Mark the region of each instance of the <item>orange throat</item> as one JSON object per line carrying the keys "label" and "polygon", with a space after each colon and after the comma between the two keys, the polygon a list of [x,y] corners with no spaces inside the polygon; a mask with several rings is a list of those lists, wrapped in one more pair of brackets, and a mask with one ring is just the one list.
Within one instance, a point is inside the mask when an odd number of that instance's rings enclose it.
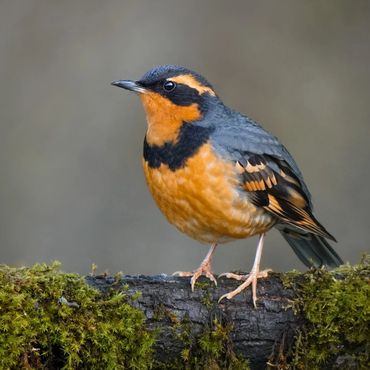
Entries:
{"label": "orange throat", "polygon": [[153,92],[147,92],[139,95],[145,109],[148,127],[147,129],[146,138],[149,145],[161,146],[168,142],[176,143],[180,129],[184,122],[190,122],[201,118],[201,114],[199,110],[198,105],[194,103],[188,106],[179,106],[157,93]]}

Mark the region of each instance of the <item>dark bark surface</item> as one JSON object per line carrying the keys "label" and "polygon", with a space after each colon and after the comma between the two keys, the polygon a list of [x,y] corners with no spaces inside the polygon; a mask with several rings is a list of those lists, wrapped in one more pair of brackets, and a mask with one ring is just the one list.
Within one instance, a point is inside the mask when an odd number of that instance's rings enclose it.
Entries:
{"label": "dark bark surface", "polygon": [[295,315],[292,310],[287,307],[294,294],[292,290],[284,288],[278,274],[272,273],[268,278],[259,280],[258,285],[258,296],[257,309],[253,306],[250,288],[230,301],[226,300],[217,303],[220,296],[234,289],[240,282],[230,280],[222,278],[218,280],[218,288],[212,285],[201,277],[199,286],[192,292],[190,287],[189,278],[183,278],[164,275],[150,276],[123,276],[119,283],[112,277],[100,276],[86,277],[88,283],[102,291],[127,285],[129,294],[140,290],[141,296],[134,303],[144,311],[147,320],[147,327],[160,329],[156,346],[156,359],[167,362],[179,357],[184,346],[184,342],[179,337],[174,329],[174,322],[187,322],[192,337],[196,338],[214,319],[232,325],[231,337],[234,351],[239,355],[249,360],[252,369],[266,369],[266,363],[273,353],[277,354],[280,348],[289,346],[293,339],[295,330],[303,318]]}

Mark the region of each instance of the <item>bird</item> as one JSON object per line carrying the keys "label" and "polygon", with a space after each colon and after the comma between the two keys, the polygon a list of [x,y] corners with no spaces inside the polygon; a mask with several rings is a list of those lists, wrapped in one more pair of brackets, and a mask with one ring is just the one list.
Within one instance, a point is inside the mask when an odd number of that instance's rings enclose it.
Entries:
{"label": "bird", "polygon": [[169,222],[182,232],[203,244],[210,245],[209,252],[195,271],[177,271],[176,275],[191,277],[191,287],[193,291],[197,280],[202,274],[218,285],[212,269],[212,258],[218,245],[254,236],[259,236],[254,263],[249,274],[226,273],[218,275],[243,282],[234,290],[221,296],[219,301],[233,298],[251,285],[253,305],[257,307],[257,280],[268,276],[269,270],[260,270],[260,262],[266,233],[273,228],[277,228],[301,261],[308,267],[325,267],[334,268],[344,263],[329,243],[336,240],[313,215],[311,195],[305,183],[301,172],[292,156],[279,140],[254,120],[226,106],[208,81],[195,71],[177,65],[161,65],[150,70],[138,80],[116,80],[110,84],[134,92],[139,95],[146,114],[147,128],[144,140],[142,162],[147,185],[157,205]]}

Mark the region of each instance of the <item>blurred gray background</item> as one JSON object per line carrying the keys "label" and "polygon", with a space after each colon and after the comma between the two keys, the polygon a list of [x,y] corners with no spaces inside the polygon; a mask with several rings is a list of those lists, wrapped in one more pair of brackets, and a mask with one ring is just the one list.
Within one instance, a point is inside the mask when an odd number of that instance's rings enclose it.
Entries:
{"label": "blurred gray background", "polygon": [[[210,80],[225,103],[251,116],[280,138],[297,160],[312,193],[317,217],[339,241],[335,247],[346,261],[358,262],[363,251],[369,250],[370,154],[370,1],[364,1],[164,1],[6,1],[2,0],[0,16],[0,262],[15,265],[60,259],[64,270],[86,273],[94,261],[101,270],[149,274],[194,269],[207,252],[207,248],[181,234],[167,223],[156,207],[146,187],[141,167],[142,144],[146,127],[144,113],[138,97],[110,86],[112,79],[137,78],[157,64],[180,64],[198,71]],[[253,238],[221,246],[215,255],[214,268],[217,273],[237,269],[250,270],[253,261],[257,239]],[[277,231],[268,233],[262,265],[279,271],[304,268]]]}

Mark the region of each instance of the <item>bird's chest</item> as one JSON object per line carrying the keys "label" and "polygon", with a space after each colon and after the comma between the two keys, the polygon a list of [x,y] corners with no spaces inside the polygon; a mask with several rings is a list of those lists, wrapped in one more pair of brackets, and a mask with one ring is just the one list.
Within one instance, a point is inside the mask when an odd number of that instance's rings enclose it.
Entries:
{"label": "bird's chest", "polygon": [[256,233],[258,221],[260,217],[259,212],[245,197],[241,197],[238,188],[238,177],[233,164],[219,159],[212,150],[210,144],[204,144],[192,157],[188,158],[184,166],[174,170],[164,163],[152,168],[149,163],[144,160],[144,171],[149,188],[158,206],[170,222],[182,231],[197,240],[207,243],[227,241],[231,239],[247,237]]}

